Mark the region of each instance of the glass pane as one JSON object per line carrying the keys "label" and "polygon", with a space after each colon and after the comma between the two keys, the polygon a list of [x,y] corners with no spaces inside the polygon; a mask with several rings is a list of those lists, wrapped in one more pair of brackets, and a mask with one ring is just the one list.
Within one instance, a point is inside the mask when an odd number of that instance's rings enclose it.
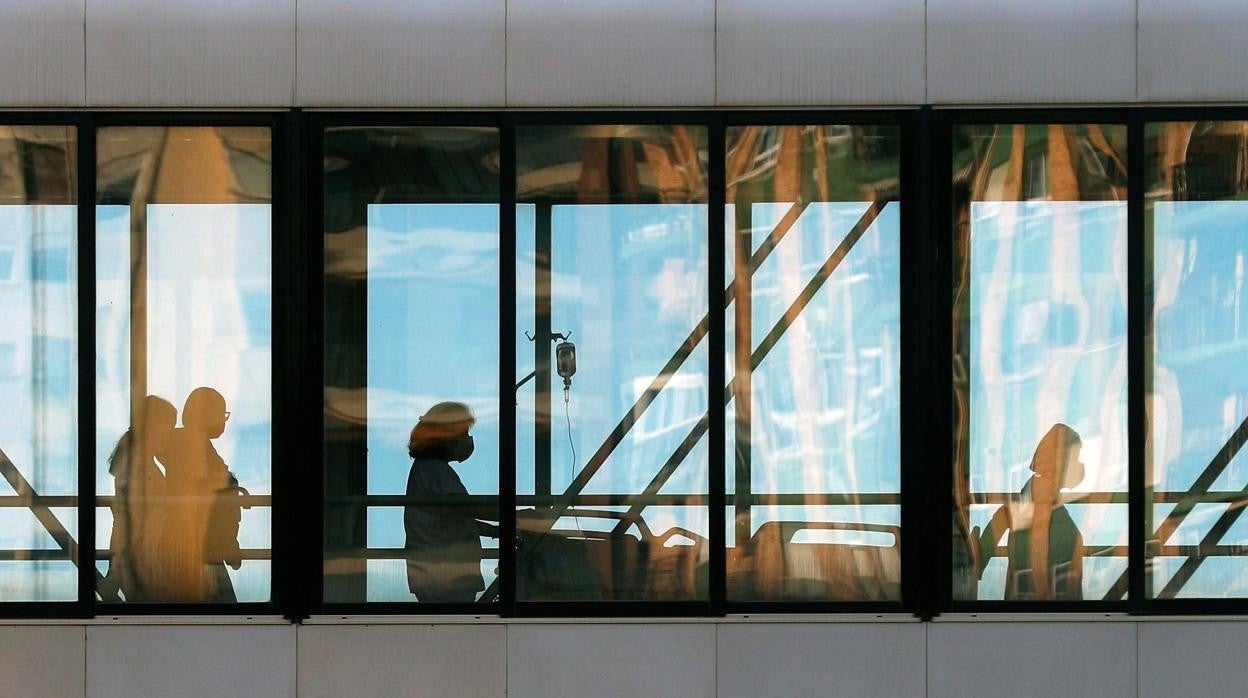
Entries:
{"label": "glass pane", "polygon": [[1149,427],[1146,526],[1148,532],[1146,585],[1150,598],[1248,597],[1248,521],[1242,517],[1248,497],[1248,371],[1248,291],[1245,287],[1245,260],[1248,255],[1248,201],[1248,156],[1248,121],[1153,123],[1146,126],[1146,235],[1152,262],[1148,384]]}
{"label": "glass pane", "polygon": [[77,291],[76,132],[68,126],[0,126],[0,315],[0,394],[4,401],[0,423],[0,601],[71,601],[77,599],[77,495],[78,491],[77,372]]}
{"label": "glass pane", "polygon": [[1127,522],[1126,166],[1124,125],[968,125],[954,128],[953,172],[955,230],[954,365],[956,432],[954,496],[953,585],[955,600],[1067,600],[1121,598],[1126,590]]}
{"label": "glass pane", "polygon": [[728,596],[739,601],[857,601],[900,600],[900,581],[899,200],[900,132],[897,127],[853,126],[745,126],[727,131],[728,271],[730,276],[728,398],[731,402],[728,450]]}
{"label": "glass pane", "polygon": [[499,240],[498,131],[490,128],[434,127],[340,127],[325,132],[325,456],[325,602],[489,602],[497,599],[499,433],[498,358]]}
{"label": "glass pane", "polygon": [[517,137],[518,203],[517,376],[518,600],[695,600],[707,598],[707,460],[708,360],[706,132],[701,126],[598,126],[519,128]]}
{"label": "glass pane", "polygon": [[271,137],[269,129],[256,127],[101,128],[97,138],[96,478],[101,508],[97,518],[104,577],[96,592],[103,601],[194,602],[268,601],[271,584]]}

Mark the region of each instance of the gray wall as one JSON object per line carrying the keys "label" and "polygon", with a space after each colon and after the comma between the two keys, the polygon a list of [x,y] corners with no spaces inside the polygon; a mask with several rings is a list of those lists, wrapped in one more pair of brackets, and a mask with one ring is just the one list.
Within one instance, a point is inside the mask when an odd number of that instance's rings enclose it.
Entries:
{"label": "gray wall", "polygon": [[980,104],[1125,103],[1140,101],[1243,101],[1248,99],[1248,2],[1234,0],[593,0],[5,0],[0,9],[0,106],[246,107],[251,106],[507,107]]}
{"label": "gray wall", "polygon": [[1248,643],[1248,621],[1131,620],[981,621],[963,622],[789,622],[747,621],[576,623],[503,622],[359,625],[123,625],[117,624],[0,626],[0,698],[121,698],[176,695],[180,698],[396,696],[549,698],[554,697],[634,698],[659,696],[743,698],[805,696],[872,698],[1013,696],[1102,698],[1245,695],[1248,675],[1243,649]]}
{"label": "gray wall", "polygon": [[[1045,104],[1248,101],[1248,3],[1236,0],[606,0],[6,0],[0,4],[0,107],[246,107],[269,106],[457,107],[804,106],[936,104]],[[98,623],[0,626],[0,698],[150,696],[589,696],[1106,696],[1243,695],[1248,684],[1248,622],[1225,620],[980,621],[892,622],[475,623],[346,625]]]}

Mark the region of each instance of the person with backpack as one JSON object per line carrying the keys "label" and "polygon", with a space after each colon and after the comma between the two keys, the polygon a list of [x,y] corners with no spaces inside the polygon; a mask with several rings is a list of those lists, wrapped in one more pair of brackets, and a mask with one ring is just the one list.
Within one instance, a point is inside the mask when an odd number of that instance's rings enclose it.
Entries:
{"label": "person with backpack", "polygon": [[979,545],[978,575],[982,575],[1000,540],[1008,530],[1008,560],[1004,600],[1081,600],[1084,544],[1080,531],[1064,505],[1061,490],[1077,486],[1084,479],[1084,466],[1080,460],[1081,438],[1075,430],[1064,424],[1056,424],[1041,438],[1030,463],[1031,476],[1019,494],[997,510],[981,534],[977,530]]}
{"label": "person with backpack", "polygon": [[233,602],[237,599],[226,566],[237,569],[242,565],[238,537],[243,490],[212,443],[224,433],[230,414],[220,393],[206,386],[191,391],[182,413],[182,427],[174,431],[169,450],[166,478],[167,509],[160,544],[162,601]]}

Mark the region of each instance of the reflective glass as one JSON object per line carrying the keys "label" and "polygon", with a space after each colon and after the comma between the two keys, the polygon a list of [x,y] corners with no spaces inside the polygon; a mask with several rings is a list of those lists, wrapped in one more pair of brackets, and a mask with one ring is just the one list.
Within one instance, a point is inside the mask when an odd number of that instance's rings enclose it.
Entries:
{"label": "reflective glass", "polygon": [[728,597],[740,601],[871,601],[900,599],[900,255],[900,130],[894,126],[742,126],[728,129],[726,149],[728,254],[728,401]]}
{"label": "reflective glass", "polygon": [[953,144],[954,266],[955,501],[953,550],[954,598],[960,600],[1067,600],[1121,598],[1126,589],[1127,517],[1126,167],[1124,125],[1005,124],[955,127]]}
{"label": "reflective glass", "polygon": [[1248,293],[1244,283],[1248,247],[1248,121],[1149,123],[1146,128],[1146,237],[1151,259],[1147,389],[1149,426],[1146,530],[1148,535],[1146,585],[1149,598],[1248,597],[1248,521],[1242,516],[1248,501],[1248,372]]}
{"label": "reflective glass", "polygon": [[0,412],[0,601],[73,601],[78,597],[77,548],[78,441],[77,422],[77,161],[75,128],[64,126],[0,126],[0,395],[5,403]]}
{"label": "reflective glass", "polygon": [[499,349],[499,218],[498,131],[491,128],[445,127],[335,127],[325,132],[325,430],[325,601],[340,603],[374,601],[440,603],[491,602],[498,597]]}
{"label": "reflective glass", "polygon": [[266,127],[115,127],[99,129],[97,140],[96,281],[96,479],[100,508],[97,512],[100,580],[96,594],[104,601],[151,602],[203,602],[268,601],[271,587],[271,134]]}
{"label": "reflective glass", "polygon": [[706,130],[700,126],[601,126],[523,127],[517,131],[517,337],[517,430],[518,545],[517,600],[680,601],[707,598],[708,475],[707,464],[708,359]]}

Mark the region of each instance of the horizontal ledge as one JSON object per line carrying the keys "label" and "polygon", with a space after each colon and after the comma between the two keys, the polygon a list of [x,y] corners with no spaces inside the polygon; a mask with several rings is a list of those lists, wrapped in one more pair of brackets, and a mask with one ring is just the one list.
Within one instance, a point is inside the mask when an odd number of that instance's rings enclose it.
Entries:
{"label": "horizontal ledge", "polygon": [[26,618],[0,619],[0,627],[15,626],[203,626],[273,626],[290,625],[290,621],[278,615],[119,615],[104,615],[88,619],[80,618],[63,619],[47,618],[42,619]]}
{"label": "horizontal ledge", "polygon": [[304,621],[305,625],[540,625],[705,625],[769,623],[921,623],[919,619],[910,613],[888,613],[768,614],[735,614],[719,617],[518,617],[502,617],[490,615],[333,615],[325,614],[312,616]]}
{"label": "horizontal ledge", "polygon": [[972,613],[959,612],[942,614],[933,618],[932,623],[994,623],[1011,622],[1015,623],[1060,622],[1121,622],[1144,623],[1189,622],[1227,622],[1248,623],[1248,615],[1194,615],[1174,614],[1134,615],[1123,612],[1068,612],[1046,613],[1008,612],[998,613],[994,612]]}
{"label": "horizontal ledge", "polygon": [[[921,624],[922,620],[908,613],[837,613],[821,614],[798,613],[794,614],[735,614],[719,617],[504,617],[489,615],[315,615],[303,621],[307,626],[351,626],[382,625],[407,626],[484,625],[736,625],[761,624]],[[1134,615],[1118,612],[1083,613],[1065,612],[1061,613],[952,613],[939,615],[929,622],[946,624],[1021,623],[1099,623],[1110,622],[1143,623],[1248,623],[1248,615]],[[243,616],[145,616],[103,616],[90,619],[22,618],[0,619],[0,628],[9,627],[208,626],[281,626],[292,625],[286,618],[269,615]]]}

